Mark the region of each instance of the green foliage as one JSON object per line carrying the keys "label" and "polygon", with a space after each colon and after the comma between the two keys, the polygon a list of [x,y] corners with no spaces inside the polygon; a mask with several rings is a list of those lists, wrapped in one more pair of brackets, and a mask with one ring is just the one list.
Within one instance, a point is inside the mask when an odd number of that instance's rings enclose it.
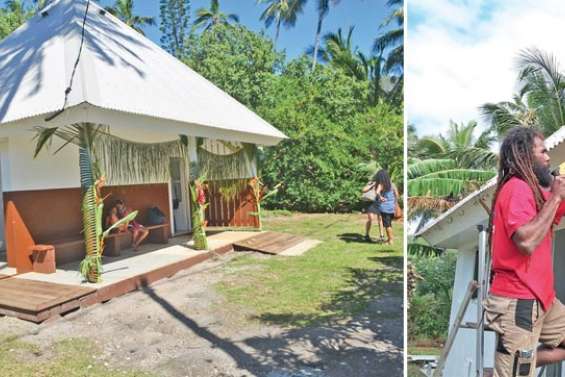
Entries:
{"label": "green foliage", "polygon": [[194,23],[194,28],[203,28],[206,32],[220,25],[229,25],[232,23],[239,23],[239,17],[234,14],[227,14],[227,15],[220,11],[220,7],[219,0],[210,0],[210,9],[202,8],[198,9],[196,13],[197,17]]}
{"label": "green foliage", "polygon": [[263,35],[254,33],[239,25],[235,26],[216,25],[215,27],[199,35],[192,35],[187,42],[187,50],[183,60],[192,68],[245,105],[253,109],[258,106],[263,95],[268,89],[276,71],[280,70],[283,60],[283,55],[274,50],[273,43]]}
{"label": "green foliage", "polygon": [[217,25],[204,33],[191,35],[184,60],[187,64],[282,131],[291,138],[274,147],[265,148],[260,157],[260,174],[268,187],[283,183],[277,194],[265,200],[266,207],[305,211],[348,211],[360,207],[358,199],[360,190],[367,182],[366,165],[372,161],[389,170],[398,187],[402,187],[403,125],[400,108],[378,102],[371,104],[371,83],[368,77],[360,79],[338,65],[321,65],[312,73],[310,69],[310,60],[304,56],[283,65],[283,55],[276,51],[271,41],[261,34],[254,33],[239,25],[235,26]]}
{"label": "green foliage", "polygon": [[185,41],[189,33],[189,28],[191,0],[160,0],[160,16],[161,46],[175,57],[182,57],[184,53]]}
{"label": "green foliage", "polygon": [[449,129],[445,134],[437,136],[427,136],[420,139],[416,136],[413,126],[408,127],[409,157],[408,175],[409,211],[409,219],[419,219],[419,229],[430,219],[450,208],[465,196],[478,188],[496,175],[495,169],[498,156],[490,149],[494,139],[489,129],[475,137],[475,131],[478,125],[474,120],[465,124],[458,124],[450,121]]}
{"label": "green foliage", "polygon": [[[284,182],[278,194],[266,201],[268,207],[312,212],[317,211],[348,211],[358,207],[359,190],[368,182],[362,163],[377,160],[381,166],[390,170],[392,175],[402,176],[402,117],[386,104],[368,107],[368,83],[359,81],[347,75],[343,71],[322,65],[313,73],[307,75],[307,60],[301,59],[291,63],[287,69],[273,84],[265,95],[266,102],[258,111],[264,118],[287,134],[290,138],[274,148],[267,149],[262,174],[267,185]],[[395,181],[400,187],[402,182]]]}
{"label": "green foliage", "polygon": [[144,36],[143,28],[146,26],[151,26],[155,25],[155,20],[153,17],[143,16],[138,15],[134,13],[134,0],[115,0],[114,5],[106,8],[110,13],[117,17],[123,22]]}
{"label": "green foliage", "polygon": [[422,278],[417,284],[416,290],[411,300],[408,315],[408,325],[409,339],[433,339],[442,338],[447,335],[452,297],[452,290],[455,273],[456,255],[455,251],[447,251],[439,255],[434,254],[428,255],[412,255],[411,260],[415,267],[417,272]]}
{"label": "green foliage", "polygon": [[5,7],[0,9],[0,40],[3,39],[10,34],[34,14],[35,8],[27,5],[27,2],[23,0],[11,0],[5,2]]}

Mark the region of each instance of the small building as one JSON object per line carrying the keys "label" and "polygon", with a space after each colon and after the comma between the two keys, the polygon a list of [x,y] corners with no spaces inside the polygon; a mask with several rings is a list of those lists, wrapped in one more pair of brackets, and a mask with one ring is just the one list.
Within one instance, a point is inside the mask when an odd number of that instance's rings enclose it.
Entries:
{"label": "small building", "polygon": [[[256,227],[258,222],[248,188],[244,187],[227,201],[221,194],[221,181],[245,180],[257,176],[254,151],[257,146],[273,146],[287,137],[243,105],[92,1],[80,0],[56,0],[0,43],[0,207],[12,202],[36,243],[48,243],[81,237],[80,184],[78,147],[70,145],[53,154],[64,143],[60,140],[34,158],[35,136],[37,127],[49,128],[88,123],[105,126],[109,134],[148,151],[152,146],[177,141],[182,134],[188,138],[188,157],[162,152],[162,158],[150,161],[141,154],[119,154],[103,153],[101,164],[107,176],[107,185],[102,193],[108,196],[107,207],[115,199],[125,199],[129,206],[140,210],[140,222],[145,222],[148,208],[157,207],[166,215],[172,235],[191,232],[188,185],[189,177],[198,166],[216,160],[230,163],[233,169],[217,169],[209,172],[210,190],[210,205],[206,212],[208,226],[231,227]],[[67,255],[58,252],[58,263],[81,259],[81,247]],[[155,174],[143,174],[144,166],[150,166]],[[0,241],[5,242],[5,235],[0,231]],[[0,226],[4,227],[4,217],[0,215]]]}
{"label": "small building", "polygon": [[[424,238],[432,246],[447,249],[456,249],[458,253],[453,291],[453,297],[450,318],[450,330],[454,322],[456,315],[461,305],[470,282],[477,279],[479,239],[479,226],[488,227],[488,213],[490,209],[496,183],[496,177],[482,187],[462,200],[456,205],[428,224],[415,236]],[[460,328],[447,359],[443,377],[476,377],[476,330],[472,329]],[[555,288],[559,299],[565,302],[565,252],[565,220],[560,225],[554,228],[554,256]],[[556,167],[565,161],[565,127],[562,127],[545,141],[551,160],[552,167]],[[495,334],[486,330],[484,340],[484,368],[493,368],[495,351]],[[478,308],[477,303],[477,298],[473,298],[470,303],[465,314],[463,322],[476,322]],[[565,371],[562,365],[553,365],[547,367],[542,375],[546,377],[565,377]]]}

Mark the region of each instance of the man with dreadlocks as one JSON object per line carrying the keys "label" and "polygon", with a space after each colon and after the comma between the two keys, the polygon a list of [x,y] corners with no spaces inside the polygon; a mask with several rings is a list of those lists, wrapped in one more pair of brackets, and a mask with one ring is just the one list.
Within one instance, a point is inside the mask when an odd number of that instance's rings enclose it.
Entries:
{"label": "man with dreadlocks", "polygon": [[[553,177],[550,171],[550,161],[542,134],[532,129],[520,127],[510,130],[501,145],[497,187],[494,195],[490,222],[493,278],[488,298],[485,304],[485,315],[488,326],[498,334],[494,377],[535,376],[536,366],[565,359],[565,306],[555,297],[552,252],[552,226],[559,223],[565,211],[565,177]],[[544,344],[537,350],[538,342]]]}

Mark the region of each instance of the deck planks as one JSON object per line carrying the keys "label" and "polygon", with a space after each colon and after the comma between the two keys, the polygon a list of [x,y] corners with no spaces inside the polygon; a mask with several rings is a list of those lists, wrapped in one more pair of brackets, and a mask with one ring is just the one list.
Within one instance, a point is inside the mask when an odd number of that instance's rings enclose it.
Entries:
{"label": "deck planks", "polygon": [[234,243],[234,249],[241,251],[253,251],[270,254],[278,254],[306,240],[302,237],[284,233],[272,232],[265,232],[245,240]]}
{"label": "deck planks", "polygon": [[15,277],[0,280],[0,313],[3,309],[11,311],[22,311],[31,314],[35,314],[55,308],[95,292],[96,290],[92,288],[31,280]]}

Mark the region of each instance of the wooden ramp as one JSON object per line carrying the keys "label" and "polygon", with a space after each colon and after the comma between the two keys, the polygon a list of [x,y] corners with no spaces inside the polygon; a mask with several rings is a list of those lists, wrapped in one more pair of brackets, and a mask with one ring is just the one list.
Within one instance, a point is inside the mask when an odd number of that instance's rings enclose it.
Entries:
{"label": "wooden ramp", "polygon": [[234,250],[239,251],[253,251],[270,254],[278,254],[306,240],[302,237],[289,234],[268,231],[258,234],[258,235],[242,241],[234,243]]}
{"label": "wooden ramp", "polygon": [[84,287],[30,280],[15,277],[0,280],[0,314],[12,316],[34,322],[39,323],[53,316],[60,315],[79,308],[86,297],[96,292],[96,289]]}

